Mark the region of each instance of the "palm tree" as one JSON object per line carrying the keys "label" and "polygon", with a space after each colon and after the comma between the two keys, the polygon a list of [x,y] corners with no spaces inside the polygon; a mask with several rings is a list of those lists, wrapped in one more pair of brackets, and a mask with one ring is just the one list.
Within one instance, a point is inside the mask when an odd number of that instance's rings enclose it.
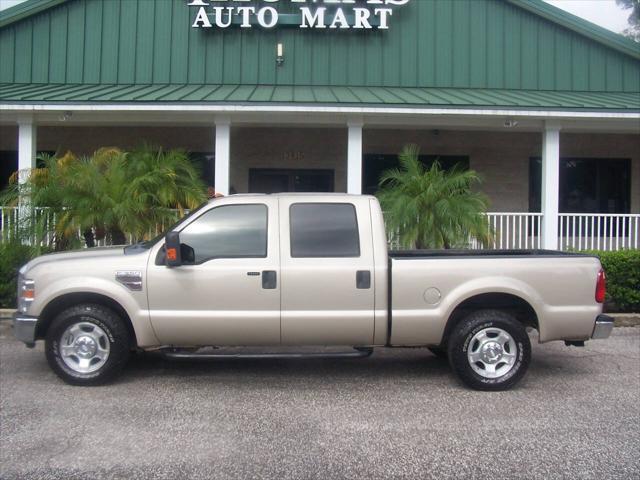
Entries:
{"label": "palm tree", "polygon": [[[78,160],[74,155],[69,152],[60,157],[48,154],[42,154],[37,157],[40,167],[31,169],[27,172],[17,171],[10,176],[8,185],[5,190],[0,193],[0,204],[15,207],[21,206],[21,220],[19,225],[18,234],[19,239],[35,239],[38,244],[47,236],[52,235],[49,245],[56,250],[61,250],[80,245],[74,242],[78,226],[68,222],[69,217],[64,214],[66,185],[69,178],[69,167]],[[23,183],[19,181],[20,175],[27,175],[27,181]],[[38,210],[38,207],[45,207],[47,211]],[[56,223],[51,225],[54,218]]]}
{"label": "palm tree", "polygon": [[474,170],[463,170],[456,167],[450,171],[444,171],[436,160],[429,170],[425,168],[419,159],[419,148],[413,144],[404,147],[399,156],[400,168],[392,169],[383,173],[380,180],[381,189],[377,195],[385,212],[387,227],[391,233],[397,234],[400,245],[405,248],[449,248],[465,246],[472,237],[483,243],[489,242],[490,230],[485,214],[488,204],[488,198],[483,194],[473,190],[473,186],[481,182],[480,178]]}
{"label": "palm tree", "polygon": [[154,200],[156,206],[161,205],[179,210],[192,209],[200,205],[206,198],[206,187],[199,172],[194,167],[187,154],[184,150],[176,149],[165,151],[161,148],[155,148],[149,145],[144,145],[130,152],[127,167],[129,178],[136,178],[138,183],[135,187],[138,191],[154,192],[154,198],[148,197],[149,200]]}
{"label": "palm tree", "polygon": [[177,219],[176,209],[180,211],[194,208],[206,200],[206,188],[185,152],[177,150],[164,151],[146,146],[129,153],[116,148],[103,148],[96,151],[92,156],[79,158],[69,152],[60,158],[52,157],[44,158],[44,167],[32,170],[27,182],[20,186],[16,174],[13,184],[4,195],[6,200],[12,198],[17,201],[18,196],[28,195],[32,206],[50,207],[55,219],[56,249],[64,249],[76,238],[79,229],[83,233],[87,246],[94,246],[94,231],[97,239],[108,237],[113,245],[126,244],[126,233],[137,239],[144,239],[159,226],[171,224]]}
{"label": "palm tree", "polygon": [[165,151],[148,146],[144,146],[129,153],[116,149],[100,149],[89,159],[83,159],[72,166],[70,173],[70,187],[66,193],[70,212],[83,229],[91,228],[110,237],[112,244],[125,244],[127,233],[138,239],[144,238],[158,226],[172,224],[176,219],[176,210],[193,209],[206,200],[206,188],[185,152],[178,150]]}

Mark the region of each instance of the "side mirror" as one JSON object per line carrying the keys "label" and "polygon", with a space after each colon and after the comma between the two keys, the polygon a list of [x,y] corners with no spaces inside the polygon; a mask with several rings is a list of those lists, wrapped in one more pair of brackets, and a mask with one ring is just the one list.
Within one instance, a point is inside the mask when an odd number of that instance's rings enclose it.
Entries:
{"label": "side mirror", "polygon": [[178,232],[168,232],[165,237],[165,259],[167,267],[176,267],[182,265],[182,261],[180,241],[179,234]]}

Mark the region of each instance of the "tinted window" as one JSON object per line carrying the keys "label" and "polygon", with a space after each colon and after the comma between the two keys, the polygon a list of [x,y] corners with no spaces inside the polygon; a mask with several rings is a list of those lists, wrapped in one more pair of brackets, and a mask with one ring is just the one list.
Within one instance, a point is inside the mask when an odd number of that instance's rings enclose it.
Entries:
{"label": "tinted window", "polygon": [[195,257],[195,263],[201,263],[211,258],[255,257],[262,258],[267,256],[267,207],[263,205],[228,205],[212,209],[184,228],[180,233],[180,242],[194,249]]}
{"label": "tinted window", "polygon": [[256,193],[299,192],[334,192],[334,174],[333,170],[300,169],[250,169],[249,174],[249,193]]}
{"label": "tinted window", "polygon": [[[559,212],[564,213],[629,213],[631,200],[631,164],[629,159],[560,158],[560,173]],[[530,211],[539,212],[541,207],[541,178],[542,164],[540,158],[531,158],[530,163]]]}
{"label": "tinted window", "polygon": [[290,206],[290,213],[291,257],[360,257],[358,225],[354,206],[350,204],[307,204],[300,203]]}

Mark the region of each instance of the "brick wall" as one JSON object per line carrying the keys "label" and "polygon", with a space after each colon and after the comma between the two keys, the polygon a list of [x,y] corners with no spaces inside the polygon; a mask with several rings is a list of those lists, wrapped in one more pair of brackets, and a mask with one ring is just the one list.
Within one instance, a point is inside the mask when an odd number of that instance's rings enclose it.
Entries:
{"label": "brick wall", "polygon": [[[420,146],[422,154],[445,155],[465,155],[470,157],[470,167],[478,172],[484,180],[481,189],[489,196],[491,202],[490,211],[525,212],[529,210],[529,158],[541,156],[542,134],[538,133],[462,131],[412,130],[397,130],[367,129],[364,136],[364,153],[397,153],[406,143],[414,143]],[[640,135],[604,134],[578,134],[562,133],[561,138],[561,157],[589,157],[630,158],[632,163],[631,208],[632,213],[640,213]]]}
{"label": "brick wall", "polygon": [[347,134],[346,129],[329,128],[236,128],[232,130],[231,159],[231,185],[239,192],[247,192],[249,185],[249,168],[324,169],[334,169],[335,191],[346,191],[346,178]]}
{"label": "brick wall", "polygon": [[[529,211],[529,158],[541,155],[541,133],[418,130],[364,129],[364,153],[395,154],[407,143],[417,143],[424,154],[469,156],[471,168],[479,172],[483,179],[482,189],[491,199],[491,211]],[[233,127],[232,132],[231,171],[231,184],[239,193],[248,191],[249,168],[310,168],[335,170],[335,191],[346,191],[347,129],[341,128]],[[38,131],[38,150],[71,150],[79,154],[88,154],[100,146],[115,146],[130,148],[146,141],[167,148],[180,148],[200,152],[213,152],[214,128],[200,127],[40,127]],[[640,135],[561,133],[561,156],[632,158],[632,213],[640,213]],[[0,150],[15,150],[17,146],[17,128],[3,126],[0,130]]]}
{"label": "brick wall", "polygon": [[364,138],[364,153],[397,153],[406,143],[413,143],[420,146],[422,154],[435,155],[464,155],[470,158],[470,167],[478,172],[483,180],[481,188],[490,198],[490,211],[528,211],[528,179],[529,157],[539,153],[540,134],[479,132],[473,131],[401,130],[366,130]]}

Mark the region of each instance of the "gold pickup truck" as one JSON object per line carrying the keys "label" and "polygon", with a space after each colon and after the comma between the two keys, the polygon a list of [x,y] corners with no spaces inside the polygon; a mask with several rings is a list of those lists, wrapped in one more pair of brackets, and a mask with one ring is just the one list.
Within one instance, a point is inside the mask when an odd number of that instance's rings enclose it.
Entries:
{"label": "gold pickup truck", "polygon": [[[76,385],[97,385],[115,377],[134,350],[159,351],[171,358],[219,358],[227,347],[261,346],[259,357],[301,356],[290,348],[305,346],[306,355],[369,356],[375,347],[428,347],[435,355],[447,357],[453,370],[466,385],[480,390],[504,390],[516,384],[527,371],[532,352],[527,328],[538,330],[540,342],[563,340],[570,345],[583,345],[586,339],[608,337],[614,322],[602,313],[606,278],[597,257],[551,251],[388,251],[382,211],[375,197],[337,194],[282,194],[274,195],[235,195],[210,201],[173,226],[165,236],[135,245],[39,256],[20,269],[18,289],[19,307],[14,319],[15,336],[30,346],[43,338],[50,367],[66,382]],[[250,351],[234,349],[233,356],[251,356]],[[327,353],[326,346],[345,348]]]}

